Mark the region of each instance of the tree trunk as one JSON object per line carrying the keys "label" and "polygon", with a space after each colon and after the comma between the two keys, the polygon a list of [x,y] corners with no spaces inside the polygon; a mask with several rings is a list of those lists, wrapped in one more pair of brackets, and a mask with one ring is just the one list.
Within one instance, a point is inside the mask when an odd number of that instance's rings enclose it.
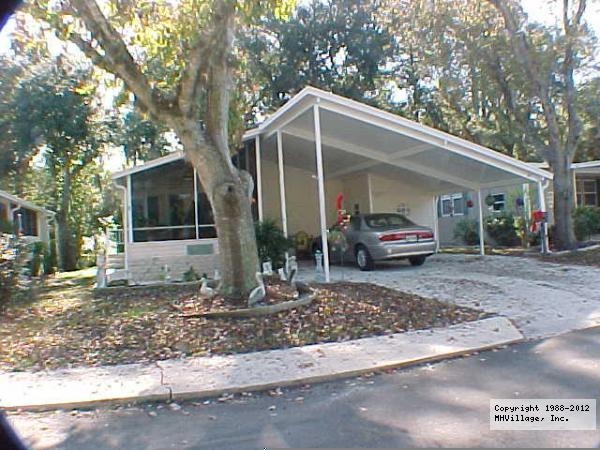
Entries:
{"label": "tree trunk", "polygon": [[71,271],[77,269],[77,253],[69,220],[71,185],[71,174],[67,166],[63,170],[62,190],[60,198],[60,205],[56,215],[57,235],[58,257],[59,266],[62,271]]}
{"label": "tree trunk", "polygon": [[259,262],[250,203],[252,191],[247,182],[233,165],[229,156],[217,151],[209,152],[204,151],[205,144],[197,123],[192,119],[181,119],[174,128],[184,147],[188,158],[198,173],[202,187],[210,200],[218,234],[219,257],[221,276],[221,294],[246,301],[250,291],[257,286],[256,273],[259,269]]}
{"label": "tree trunk", "polygon": [[576,248],[576,239],[574,234],[573,217],[573,212],[575,205],[572,172],[569,161],[561,161],[552,167],[554,175],[553,184],[554,210],[555,227],[553,239],[555,248],[559,250],[570,250]]}
{"label": "tree trunk", "polygon": [[224,183],[216,187],[211,197],[215,220],[218,232],[219,252],[222,274],[222,281],[221,294],[246,299],[249,293],[257,285],[256,276],[259,266],[252,214],[247,194],[247,188],[239,179]]}

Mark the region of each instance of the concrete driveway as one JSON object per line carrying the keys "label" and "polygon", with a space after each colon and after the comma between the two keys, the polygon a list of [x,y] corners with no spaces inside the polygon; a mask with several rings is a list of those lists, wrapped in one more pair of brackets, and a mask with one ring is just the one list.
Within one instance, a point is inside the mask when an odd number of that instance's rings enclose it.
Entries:
{"label": "concrete driveway", "polygon": [[[373,272],[362,272],[355,266],[332,266],[331,279],[337,281],[371,282],[376,284],[494,313],[509,317],[527,338],[540,338],[560,334],[568,331],[600,325],[600,269],[591,267],[558,265],[539,261],[533,258],[446,254],[439,254],[429,258],[422,267],[413,267],[404,261],[380,263]],[[312,267],[304,266],[301,270],[302,278],[310,279],[315,277]]]}

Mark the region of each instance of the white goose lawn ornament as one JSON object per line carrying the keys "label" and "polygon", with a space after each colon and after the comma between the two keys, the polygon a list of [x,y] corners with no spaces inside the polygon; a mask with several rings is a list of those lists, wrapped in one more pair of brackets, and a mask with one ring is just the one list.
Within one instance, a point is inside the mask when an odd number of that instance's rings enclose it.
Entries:
{"label": "white goose lawn ornament", "polygon": [[297,288],[296,287],[295,277],[297,273],[297,269],[296,268],[292,268],[288,274],[287,276],[289,285],[293,287],[293,288]]}
{"label": "white goose lawn ornament", "polygon": [[206,297],[212,297],[216,294],[215,289],[211,288],[208,284],[208,280],[206,277],[202,277],[201,280],[200,294]]}
{"label": "white goose lawn ornament", "polygon": [[248,302],[249,306],[253,306],[263,301],[266,296],[266,289],[263,281],[261,272],[256,272],[256,281],[258,282],[258,286],[251,291],[248,298]]}

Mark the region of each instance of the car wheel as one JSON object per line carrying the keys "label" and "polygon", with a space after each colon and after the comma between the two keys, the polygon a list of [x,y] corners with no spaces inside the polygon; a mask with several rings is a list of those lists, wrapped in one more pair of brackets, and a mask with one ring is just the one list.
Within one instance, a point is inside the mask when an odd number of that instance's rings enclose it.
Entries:
{"label": "car wheel", "polygon": [[409,261],[412,266],[419,266],[423,265],[426,259],[426,256],[412,256],[414,257],[409,257]]}
{"label": "car wheel", "polygon": [[361,245],[357,247],[355,257],[356,255],[356,262],[361,271],[371,271],[374,265],[373,260],[368,250],[365,246]]}

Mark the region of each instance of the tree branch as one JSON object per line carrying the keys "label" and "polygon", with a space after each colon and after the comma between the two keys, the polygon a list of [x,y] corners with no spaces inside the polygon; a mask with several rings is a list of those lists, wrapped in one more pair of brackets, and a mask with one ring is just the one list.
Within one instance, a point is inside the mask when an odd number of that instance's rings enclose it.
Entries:
{"label": "tree branch", "polygon": [[177,101],[182,114],[190,117],[195,115],[197,107],[195,100],[197,91],[201,84],[207,70],[202,66],[206,59],[206,51],[210,37],[203,33],[192,48],[186,65],[183,70],[182,76],[177,91]]}
{"label": "tree branch", "polygon": [[500,13],[504,19],[505,29],[509,36],[513,49],[521,61],[529,78],[532,80],[535,94],[539,97],[542,106],[548,129],[548,135],[551,149],[555,152],[559,152],[561,147],[560,134],[560,130],[555,106],[551,98],[547,81],[543,76],[533,55],[531,47],[524,32],[520,31],[514,15],[506,0],[488,0]]}
{"label": "tree branch", "polygon": [[69,40],[75,44],[92,62],[95,65],[108,72],[112,72],[112,68],[108,62],[103,55],[98,52],[89,42],[85,40],[79,35],[73,33],[69,36]]}
{"label": "tree branch", "polygon": [[529,125],[528,110],[523,111],[519,108],[516,99],[517,95],[511,87],[502,64],[499,55],[494,58],[486,58],[487,65],[495,81],[499,86],[504,98],[505,104],[508,111],[507,119],[510,120],[510,116],[514,117],[517,121],[511,121],[511,125],[516,125],[518,129],[522,132],[525,142],[532,146],[540,155],[543,159],[548,160],[551,156],[547,147],[536,131]]}
{"label": "tree branch", "polygon": [[211,54],[212,58],[209,64],[208,75],[206,119],[207,133],[212,144],[216,146],[223,155],[229,157],[228,130],[231,77],[228,59],[231,53],[233,43],[235,10],[235,0],[215,0],[210,40],[209,44],[212,49]]}
{"label": "tree branch", "polygon": [[150,85],[147,79],[133,58],[119,34],[104,15],[98,6],[95,0],[71,0],[71,7],[83,21],[87,28],[104,52],[103,58],[105,67],[109,68],[111,72],[120,77],[148,111],[156,117],[161,117],[163,111],[172,108],[167,102],[163,101]]}
{"label": "tree branch", "polygon": [[571,21],[568,16],[568,8],[569,0],[564,0],[563,5],[563,24],[566,37],[565,56],[563,62],[563,73],[565,84],[565,95],[567,110],[567,118],[568,130],[566,142],[566,150],[569,160],[572,161],[581,132],[581,124],[575,107],[576,101],[576,92],[574,80],[575,50],[574,48],[576,36],[579,29],[582,17],[586,7],[586,0],[580,0],[577,12]]}

